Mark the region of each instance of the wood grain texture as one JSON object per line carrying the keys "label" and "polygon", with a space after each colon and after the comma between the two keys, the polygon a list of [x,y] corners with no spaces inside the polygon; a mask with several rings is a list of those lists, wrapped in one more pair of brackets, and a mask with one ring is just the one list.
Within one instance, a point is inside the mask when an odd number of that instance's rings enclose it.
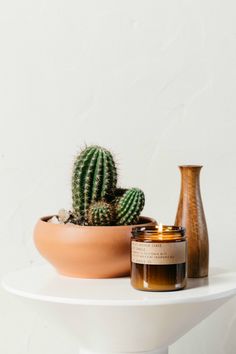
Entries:
{"label": "wood grain texture", "polygon": [[179,166],[181,173],[181,189],[179,203],[175,223],[175,225],[186,227],[186,234],[188,242],[188,277],[193,278],[205,277],[208,276],[209,262],[209,246],[207,226],[200,191],[199,177],[202,166],[192,166],[189,165],[185,166]]}

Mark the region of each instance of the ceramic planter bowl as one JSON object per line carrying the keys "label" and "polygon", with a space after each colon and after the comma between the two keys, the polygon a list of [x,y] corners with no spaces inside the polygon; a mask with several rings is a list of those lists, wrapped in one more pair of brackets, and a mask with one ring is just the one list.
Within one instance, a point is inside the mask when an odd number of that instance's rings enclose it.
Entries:
{"label": "ceramic planter bowl", "polygon": [[129,274],[130,270],[130,243],[131,231],[134,226],[149,226],[157,224],[155,220],[147,217],[140,217],[140,221],[138,225],[119,226],[82,226],[71,224],[54,224],[46,222],[51,216],[40,218],[35,227],[34,234],[34,241],[37,248],[41,255],[49,261],[57,270],[61,274],[72,277],[91,278],[108,278],[125,276]]}

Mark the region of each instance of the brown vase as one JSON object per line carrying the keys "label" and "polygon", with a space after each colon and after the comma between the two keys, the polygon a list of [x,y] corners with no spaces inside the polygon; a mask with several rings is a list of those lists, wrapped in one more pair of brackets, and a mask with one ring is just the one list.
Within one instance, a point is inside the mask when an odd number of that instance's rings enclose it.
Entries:
{"label": "brown vase", "polygon": [[50,217],[43,217],[37,223],[34,230],[34,241],[37,248],[41,255],[49,261],[57,270],[61,274],[72,277],[91,278],[106,278],[126,276],[130,274],[130,241],[132,228],[135,226],[149,226],[156,225],[155,220],[147,217],[140,217],[140,221],[139,225],[110,226],[82,226],[71,224],[54,224],[46,222]]}
{"label": "brown vase", "polygon": [[202,166],[194,166],[189,165],[185,166],[179,166],[181,173],[181,189],[179,202],[175,225],[186,227],[186,234],[188,242],[188,278],[199,278],[208,276],[209,260],[209,250],[208,233],[201,196],[200,189],[199,177]]}

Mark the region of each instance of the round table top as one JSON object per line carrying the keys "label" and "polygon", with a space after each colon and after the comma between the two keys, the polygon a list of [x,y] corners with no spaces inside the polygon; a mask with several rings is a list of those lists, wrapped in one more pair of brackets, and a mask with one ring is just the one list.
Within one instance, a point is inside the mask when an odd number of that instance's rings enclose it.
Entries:
{"label": "round table top", "polygon": [[50,266],[34,266],[11,273],[7,275],[3,278],[2,285],[4,289],[11,293],[25,298],[42,301],[67,304],[88,305],[123,306],[136,306],[161,305],[207,301],[214,300],[219,298],[230,297],[236,294],[236,272],[219,269],[212,269],[208,278],[196,279],[188,279],[188,284],[186,289],[172,292],[147,292],[135,290],[131,287],[129,278],[97,279],[84,279],[67,277],[60,275]]}

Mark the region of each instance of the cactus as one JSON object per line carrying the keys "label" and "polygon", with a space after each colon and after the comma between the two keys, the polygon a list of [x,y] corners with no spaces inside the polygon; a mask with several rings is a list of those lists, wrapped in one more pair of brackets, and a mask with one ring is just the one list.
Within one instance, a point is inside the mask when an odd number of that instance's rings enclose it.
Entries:
{"label": "cactus", "polygon": [[138,220],[140,214],[144,206],[145,200],[144,194],[140,189],[134,188],[129,190],[120,188],[116,188],[117,180],[117,172],[115,163],[112,154],[107,150],[99,146],[93,145],[84,149],[76,158],[74,163],[72,179],[72,190],[73,210],[68,220],[76,224],[83,225],[94,225],[98,226],[117,225],[124,225],[135,224]]}
{"label": "cactus", "polygon": [[132,189],[127,190],[124,194],[119,200],[117,204],[116,211],[116,224],[119,225],[128,225],[137,223],[138,219],[139,216],[144,206],[145,202],[145,198],[144,194],[141,190],[136,188],[132,188]]}
{"label": "cactus", "polygon": [[106,198],[113,196],[115,191],[117,180],[117,172],[115,163],[112,154],[107,150],[99,146],[90,146],[85,148],[75,160],[74,165],[72,179],[72,189],[73,211],[74,217],[81,221],[79,223],[86,223],[88,219],[88,211],[91,203],[101,200],[106,200]]}
{"label": "cactus", "polygon": [[92,203],[89,209],[88,216],[88,223],[89,225],[98,226],[107,226],[111,225],[114,221],[114,210],[112,205],[103,201]]}

